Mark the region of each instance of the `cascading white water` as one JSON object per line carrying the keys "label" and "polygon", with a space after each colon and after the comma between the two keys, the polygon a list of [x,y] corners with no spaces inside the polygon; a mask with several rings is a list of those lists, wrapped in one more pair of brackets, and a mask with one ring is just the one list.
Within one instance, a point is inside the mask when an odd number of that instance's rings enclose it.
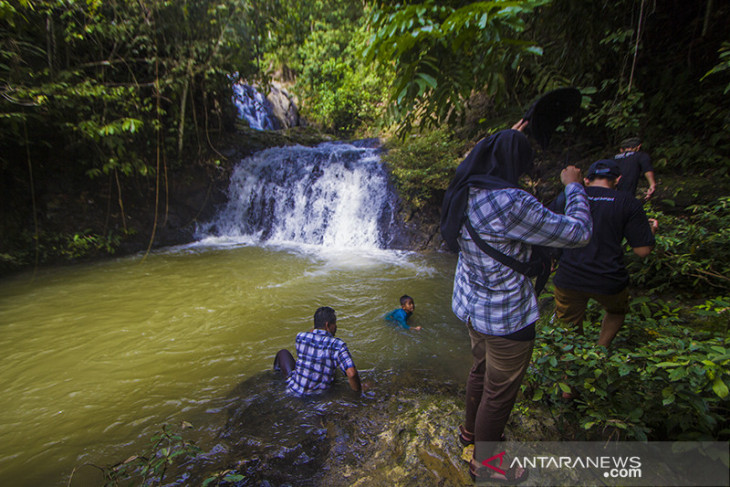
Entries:
{"label": "cascading white water", "polygon": [[229,189],[229,201],[216,220],[200,230],[203,234],[253,242],[288,243],[315,245],[331,248],[349,248],[378,249],[387,248],[397,233],[395,210],[395,197],[389,187],[387,174],[380,162],[379,150],[364,143],[323,143],[316,147],[293,146],[268,149],[242,160],[233,172]]}
{"label": "cascading white water", "polygon": [[247,121],[250,128],[258,130],[277,130],[282,128],[279,120],[274,116],[271,104],[264,95],[251,86],[241,83],[236,83],[232,85],[233,93],[233,101],[237,108],[239,117]]}

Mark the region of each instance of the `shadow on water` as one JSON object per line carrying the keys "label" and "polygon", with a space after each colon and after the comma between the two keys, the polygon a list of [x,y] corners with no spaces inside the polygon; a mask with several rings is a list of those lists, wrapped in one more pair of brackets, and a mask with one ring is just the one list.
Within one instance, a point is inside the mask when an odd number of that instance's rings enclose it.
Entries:
{"label": "shadow on water", "polygon": [[464,466],[459,460],[462,450],[453,431],[461,419],[463,390],[456,383],[432,379],[428,370],[391,371],[364,371],[373,383],[371,388],[361,395],[349,390],[346,380],[340,376],[331,391],[315,397],[297,398],[286,394],[283,380],[272,370],[252,377],[238,385],[229,396],[235,405],[228,410],[228,420],[219,435],[217,444],[207,453],[196,458],[179,481],[179,485],[198,485],[218,471],[229,470],[246,477],[235,485],[268,485],[372,485],[385,482],[388,486],[407,469],[408,485],[464,485],[469,483]]}

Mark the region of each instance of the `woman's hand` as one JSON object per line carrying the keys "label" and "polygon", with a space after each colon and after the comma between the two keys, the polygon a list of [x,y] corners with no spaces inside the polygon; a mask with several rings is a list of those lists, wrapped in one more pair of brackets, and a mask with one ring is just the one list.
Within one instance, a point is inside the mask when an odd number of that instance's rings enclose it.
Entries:
{"label": "woman's hand", "polygon": [[529,122],[528,120],[521,119],[514,125],[513,125],[512,129],[518,131],[523,132],[525,127],[527,126]]}

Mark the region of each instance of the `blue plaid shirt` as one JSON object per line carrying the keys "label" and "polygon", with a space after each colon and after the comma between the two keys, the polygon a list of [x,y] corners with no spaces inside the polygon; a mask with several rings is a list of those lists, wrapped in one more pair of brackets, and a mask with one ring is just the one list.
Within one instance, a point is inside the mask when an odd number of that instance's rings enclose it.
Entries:
{"label": "blue plaid shirt", "polygon": [[296,335],[296,345],[297,357],[295,369],[287,379],[287,390],[295,395],[302,396],[324,391],[330,387],[334,379],[337,366],[343,371],[355,366],[348,349],[344,341],[334,337],[324,329],[315,329],[310,332],[302,332]]}
{"label": "blue plaid shirt", "polygon": [[[583,185],[572,183],[565,188],[566,200],[565,215],[556,214],[548,210],[534,197],[523,190],[512,188],[493,190],[470,188],[467,215],[482,239],[501,252],[520,261],[528,261],[531,254],[531,244],[553,247],[571,248],[584,246],[589,242],[592,232],[592,222],[589,205]],[[457,317],[466,323],[469,319],[475,330],[488,335],[502,336],[515,332],[536,321],[539,316],[536,296],[530,279],[491,258],[478,248],[466,229],[462,228],[459,238],[460,253],[455,274],[452,308]]]}

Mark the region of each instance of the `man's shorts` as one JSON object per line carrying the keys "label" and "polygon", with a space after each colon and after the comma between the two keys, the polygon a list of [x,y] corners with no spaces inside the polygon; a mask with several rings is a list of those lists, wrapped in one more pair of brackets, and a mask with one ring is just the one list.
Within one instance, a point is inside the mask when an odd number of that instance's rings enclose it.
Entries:
{"label": "man's shorts", "polygon": [[589,299],[593,299],[603,306],[606,311],[611,314],[625,314],[629,312],[628,292],[628,288],[625,288],[617,294],[602,294],[555,287],[554,295],[556,306],[556,317],[565,322],[580,325],[584,320],[587,304]]}

